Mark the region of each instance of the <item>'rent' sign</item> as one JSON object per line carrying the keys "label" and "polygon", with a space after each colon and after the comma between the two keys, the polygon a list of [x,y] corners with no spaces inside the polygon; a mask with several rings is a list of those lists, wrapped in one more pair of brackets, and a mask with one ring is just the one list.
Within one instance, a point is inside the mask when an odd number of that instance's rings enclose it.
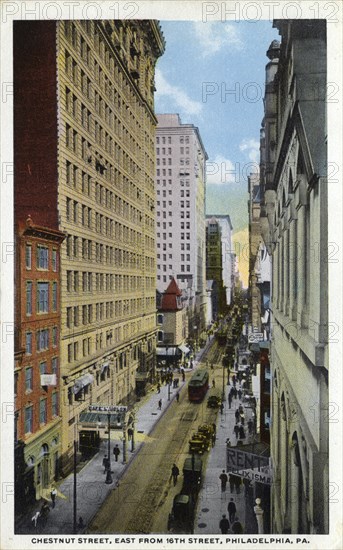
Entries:
{"label": "'rent' sign", "polygon": [[272,472],[269,467],[269,457],[263,456],[248,452],[243,451],[237,448],[231,448],[230,446],[227,450],[227,471],[249,481],[253,481],[268,485],[271,485],[272,481]]}

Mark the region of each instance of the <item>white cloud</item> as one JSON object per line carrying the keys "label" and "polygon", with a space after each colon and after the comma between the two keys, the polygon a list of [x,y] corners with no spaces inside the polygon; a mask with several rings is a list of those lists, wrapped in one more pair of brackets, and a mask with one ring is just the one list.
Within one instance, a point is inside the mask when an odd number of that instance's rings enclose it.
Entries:
{"label": "white cloud", "polygon": [[233,24],[212,21],[200,22],[193,22],[193,27],[195,32],[196,38],[203,49],[202,54],[203,57],[210,56],[216,53],[225,47],[232,46],[238,49],[242,48],[243,44],[239,36],[238,27]]}
{"label": "white cloud", "polygon": [[159,69],[156,69],[155,75],[155,79],[157,92],[160,96],[167,96],[171,102],[177,106],[185,113],[192,115],[198,115],[201,113],[203,106],[201,102],[195,101],[190,98],[185,91],[178,87],[173,85],[169,84]]}
{"label": "white cloud", "polygon": [[245,139],[240,143],[239,147],[240,151],[245,152],[250,160],[258,165],[259,164],[260,156],[260,144],[257,140],[253,139]]}
{"label": "white cloud", "polygon": [[239,181],[239,166],[228,159],[218,154],[213,161],[207,161],[206,165],[207,183],[212,184],[220,185],[230,183],[234,183]]}

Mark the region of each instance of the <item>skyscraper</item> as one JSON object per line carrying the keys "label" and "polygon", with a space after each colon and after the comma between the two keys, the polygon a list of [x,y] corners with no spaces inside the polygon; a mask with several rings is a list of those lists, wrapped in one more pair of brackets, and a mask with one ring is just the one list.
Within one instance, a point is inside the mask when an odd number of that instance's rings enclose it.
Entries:
{"label": "skyscraper", "polygon": [[61,319],[60,352],[61,364],[62,450],[65,465],[71,462],[74,442],[82,428],[78,423],[79,414],[91,403],[114,404],[126,402],[136,393],[136,372],[141,386],[153,375],[156,335],[155,279],[155,161],[154,68],[156,60],[164,51],[164,40],[157,21],[84,21],[19,21],[14,23],[14,57],[15,207],[17,221],[31,214],[36,223],[64,231],[66,238],[61,250]]}
{"label": "skyscraper", "polygon": [[161,293],[166,288],[166,284],[173,276],[188,301],[190,330],[190,335],[196,339],[205,326],[206,288],[206,234],[205,211],[205,164],[208,157],[201,139],[199,129],[192,124],[182,124],[178,114],[157,114],[158,121],[156,140],[157,244],[157,288]]}

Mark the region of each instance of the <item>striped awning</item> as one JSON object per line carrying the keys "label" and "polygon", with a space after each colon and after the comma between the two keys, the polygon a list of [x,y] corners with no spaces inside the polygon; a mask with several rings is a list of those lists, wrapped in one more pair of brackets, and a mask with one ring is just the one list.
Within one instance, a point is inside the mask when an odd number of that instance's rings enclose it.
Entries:
{"label": "striped awning", "polygon": [[182,344],[183,345],[178,346],[181,351],[186,354],[188,354],[190,351],[190,347],[189,349],[186,345]]}

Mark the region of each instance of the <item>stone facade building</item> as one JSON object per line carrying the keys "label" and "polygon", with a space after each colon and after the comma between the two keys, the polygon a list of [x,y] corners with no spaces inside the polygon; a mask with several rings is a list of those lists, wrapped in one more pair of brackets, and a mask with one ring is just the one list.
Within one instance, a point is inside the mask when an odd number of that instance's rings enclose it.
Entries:
{"label": "stone facade building", "polygon": [[161,293],[170,279],[174,276],[188,303],[189,325],[190,337],[197,339],[206,326],[206,237],[205,214],[205,164],[207,156],[198,128],[191,124],[182,124],[177,114],[157,114],[158,122],[156,138],[157,239],[157,288]]}
{"label": "stone facade building", "polygon": [[61,251],[61,318],[60,351],[61,362],[62,450],[66,466],[71,463],[74,439],[79,437],[78,415],[92,403],[110,404],[127,403],[135,394],[137,375],[141,384],[152,379],[154,372],[156,337],[156,315],[155,292],[156,276],[155,209],[155,156],[154,69],[156,60],[164,52],[164,39],[157,21],[135,21],[68,20],[64,21],[15,21],[14,26],[14,57],[15,207],[18,216],[26,218],[28,210],[37,224],[52,224],[67,235]]}
{"label": "stone facade building", "polygon": [[328,533],[329,464],[328,459],[328,424],[324,412],[328,406],[328,262],[327,141],[325,96],[326,84],[326,22],[319,20],[275,20],[274,24],[281,36],[281,44],[274,40],[267,53],[269,60],[266,71],[265,110],[263,133],[263,164],[261,172],[261,230],[268,250],[272,257],[272,320],[271,363],[273,388],[272,395],[271,448],[274,476],[272,491],[272,531],[276,533]]}

